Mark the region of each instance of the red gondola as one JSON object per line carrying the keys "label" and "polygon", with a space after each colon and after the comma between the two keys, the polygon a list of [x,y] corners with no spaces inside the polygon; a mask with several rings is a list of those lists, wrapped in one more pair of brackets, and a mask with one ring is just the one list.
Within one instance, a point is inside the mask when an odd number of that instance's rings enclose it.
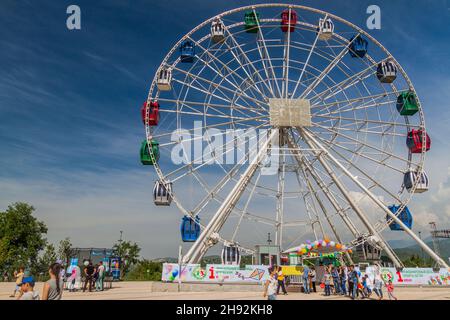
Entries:
{"label": "red gondola", "polygon": [[[413,129],[412,131],[408,133],[407,140],[407,145],[411,152],[411,153],[416,154],[422,153],[423,143],[422,139],[423,137],[423,131],[421,130],[415,130]],[[426,135],[426,151],[429,151],[431,148],[431,140],[427,133]]]}
{"label": "red gondola", "polygon": [[[292,32],[295,30],[295,26],[297,22],[297,15],[295,11],[290,9],[287,9],[282,12],[281,17],[282,20],[281,24],[281,28],[283,32],[288,32],[288,31]],[[290,15],[289,17],[289,13],[290,11]]]}
{"label": "red gondola", "polygon": [[148,104],[148,102],[144,102],[144,103],[141,109],[141,114],[142,122],[147,125],[147,124],[151,126],[157,126],[159,121],[159,103],[155,101],[156,102],[150,102],[149,106],[150,110],[149,111],[149,116],[147,120],[147,115],[146,111]]}

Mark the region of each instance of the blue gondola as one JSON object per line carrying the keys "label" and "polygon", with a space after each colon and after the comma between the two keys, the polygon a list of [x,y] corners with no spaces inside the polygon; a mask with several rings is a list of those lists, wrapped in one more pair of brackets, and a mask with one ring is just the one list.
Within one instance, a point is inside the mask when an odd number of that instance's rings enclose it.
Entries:
{"label": "blue gondola", "polygon": [[200,218],[197,216],[194,221],[190,216],[183,216],[180,228],[182,240],[184,242],[195,242],[198,238],[200,234],[200,226],[199,224]]}
{"label": "blue gondola", "polygon": [[[398,211],[400,208],[400,206],[396,206],[394,205],[388,207],[390,211],[396,215],[409,229],[411,229],[413,224],[413,218],[409,209],[406,206],[399,214]],[[398,224],[394,221],[390,224],[390,229],[393,231],[404,231],[404,229]],[[388,222],[391,218],[388,214],[386,218]]]}
{"label": "blue gondola", "polygon": [[352,57],[357,58],[355,57],[364,58],[368,51],[368,41],[365,39],[360,35],[357,36],[350,39],[351,44],[349,48],[349,52]]}
{"label": "blue gondola", "polygon": [[195,45],[192,41],[188,40],[186,40],[182,42],[180,46],[181,62],[187,63],[191,63],[194,62],[195,56]]}

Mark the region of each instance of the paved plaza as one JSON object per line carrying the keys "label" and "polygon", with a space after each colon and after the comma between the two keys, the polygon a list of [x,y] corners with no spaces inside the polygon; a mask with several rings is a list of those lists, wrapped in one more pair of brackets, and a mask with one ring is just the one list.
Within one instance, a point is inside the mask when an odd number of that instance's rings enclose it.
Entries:
{"label": "paved plaza", "polygon": [[[225,292],[221,291],[189,292],[152,292],[152,282],[121,282],[113,284],[113,288],[102,292],[71,292],[65,291],[63,295],[63,300],[163,300],[263,300],[262,293],[262,287],[256,285],[254,291],[244,292]],[[450,300],[450,287],[421,287],[411,287],[407,288],[397,287],[395,293],[399,300]],[[290,293],[286,296],[281,295],[277,297],[280,300],[348,300],[348,298],[337,296],[324,297],[322,293],[307,295],[300,293]],[[2,283],[0,285],[0,300],[11,300],[9,296],[12,292],[14,288],[14,283]],[[37,283],[36,288],[41,294],[43,283]]]}

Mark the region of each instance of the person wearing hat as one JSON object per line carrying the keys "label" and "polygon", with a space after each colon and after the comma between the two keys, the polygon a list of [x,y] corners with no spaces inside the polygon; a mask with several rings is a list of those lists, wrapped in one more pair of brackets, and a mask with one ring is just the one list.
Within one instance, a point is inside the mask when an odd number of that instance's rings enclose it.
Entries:
{"label": "person wearing hat", "polygon": [[39,294],[38,292],[34,291],[35,282],[33,276],[28,276],[30,277],[24,277],[20,285],[21,289],[21,292],[18,298],[18,300],[38,300],[40,299]]}

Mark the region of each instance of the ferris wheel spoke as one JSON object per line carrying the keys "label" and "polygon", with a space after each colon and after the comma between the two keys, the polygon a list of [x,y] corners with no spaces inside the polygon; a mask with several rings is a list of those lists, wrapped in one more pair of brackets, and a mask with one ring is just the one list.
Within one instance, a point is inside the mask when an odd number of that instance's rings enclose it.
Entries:
{"label": "ferris wheel spoke", "polygon": [[[227,119],[238,120],[242,120],[247,121],[252,120],[252,118],[248,117],[242,117],[225,115],[221,115],[204,113],[197,112],[181,111],[172,110],[160,109],[159,111],[163,113],[176,113],[180,115],[200,116],[200,117],[204,118],[205,117],[210,118]],[[254,118],[256,117],[253,117],[253,120],[257,121],[259,120]]]}
{"label": "ferris wheel spoke", "polygon": [[[270,87],[271,85],[271,78],[274,79],[278,95],[278,97],[282,98],[282,94],[278,83],[276,74],[275,74],[271,59],[264,36],[263,30],[261,27],[259,19],[255,19],[258,27],[258,35],[263,45],[264,51],[264,55],[261,51],[260,44],[259,45],[260,40],[258,38],[257,40],[257,44],[261,58],[261,61],[266,73],[267,79]],[[270,70],[272,74],[270,77],[267,71],[266,63],[264,62],[267,60],[269,64],[269,70]],[[256,17],[256,12],[254,8],[253,13]]]}
{"label": "ferris wheel spoke", "polygon": [[[387,121],[377,120],[364,119],[352,118],[348,118],[339,116],[319,115],[314,115],[314,117],[316,117],[328,119],[330,119],[325,121],[334,120],[345,121],[352,122],[357,124],[362,123],[373,124],[377,124],[381,126],[396,127],[416,128],[420,128],[420,125],[411,124],[407,124],[398,122]],[[316,123],[321,124],[321,122],[313,122]]]}
{"label": "ferris wheel spoke", "polygon": [[[210,164],[207,162],[203,161],[204,156],[203,154],[198,158],[194,159],[186,164],[182,167],[177,169],[165,176],[166,180],[175,173],[181,172],[180,171],[181,168],[188,169],[185,173],[171,180],[173,183],[183,178],[188,175],[193,173]],[[214,159],[225,156],[232,151],[234,156],[234,149],[229,146],[234,145],[235,142],[234,139],[225,143],[224,148],[221,148],[221,152],[214,150],[215,154]],[[182,142],[182,146],[187,143],[192,144],[195,140],[199,140],[203,141],[205,139],[202,137],[195,137],[191,139],[187,139]],[[238,160],[238,164],[242,165],[246,158],[250,156],[250,151],[246,154],[244,154],[242,158]],[[198,164],[199,162],[200,164],[193,169],[194,164]],[[227,173],[225,169],[218,163],[225,172]],[[213,134],[210,138],[215,136]],[[253,139],[257,139],[255,136]],[[252,138],[248,141],[250,142]]]}
{"label": "ferris wheel spoke", "polygon": [[234,242],[241,225],[241,224],[248,209],[248,207],[252,199],[257,185],[261,176],[261,171],[259,171],[259,173],[252,188],[249,196],[245,204],[241,214],[238,221],[237,225],[231,239],[232,242]]}
{"label": "ferris wheel spoke", "polygon": [[276,217],[277,225],[275,237],[275,242],[283,251],[283,234],[284,212],[284,200],[285,202],[284,195],[285,188],[286,162],[286,158],[284,154],[284,150],[281,148],[279,148],[281,154],[277,156],[281,162],[281,172],[279,169],[277,174],[278,186],[277,192]]}
{"label": "ferris wheel spoke", "polygon": [[[206,49],[197,42],[191,38],[189,38],[197,44],[197,46],[203,50],[205,54],[206,54],[212,59],[216,62],[220,63],[223,67],[223,69],[227,71],[228,75],[223,76],[226,78],[229,74],[231,76],[233,80],[234,86],[239,87],[238,83],[234,77],[235,76],[236,76],[243,82],[246,80],[240,75],[235,71],[237,70],[233,70],[227,65],[230,63],[225,63],[217,57],[215,55],[211,54],[209,50]],[[266,98],[266,97],[263,92],[259,90],[259,88],[255,86],[251,88],[255,90],[264,98]],[[219,73],[223,73],[217,65],[216,66],[216,67]],[[224,49],[224,53],[228,52]],[[232,55],[234,58],[235,59],[235,55]],[[232,50],[230,47],[228,50]],[[226,44],[226,42],[223,43]]]}
{"label": "ferris wheel spoke", "polygon": [[[322,238],[326,238],[326,233],[323,227],[322,222],[319,216],[318,211],[312,196],[313,191],[306,178],[303,171],[301,169],[296,172],[296,177],[299,184],[301,184],[301,180],[306,186],[308,192],[303,194],[303,200],[305,204],[307,213],[312,225],[313,232],[317,241],[319,239],[315,230],[315,224],[318,224],[321,235],[322,233]],[[303,178],[300,178],[299,171],[301,171]],[[315,216],[313,221],[312,213]]]}
{"label": "ferris wheel spoke", "polygon": [[[378,165],[382,165],[390,169],[395,170],[395,171],[403,174],[404,170],[398,168],[386,162],[388,160],[391,158],[390,154],[389,154],[382,159],[378,160],[367,155],[372,153],[368,153],[368,152],[363,153],[362,150],[364,147],[364,145],[359,145],[358,149],[354,150],[355,149],[350,149],[344,146],[343,143],[335,143],[333,145],[345,151],[366,159],[378,164]],[[317,136],[316,137],[322,141],[327,143],[328,145],[332,145],[332,143],[331,142]],[[384,155],[379,153],[377,154],[372,154],[377,156],[382,156]],[[333,150],[337,150],[335,149],[333,148]],[[355,147],[357,146],[356,144]]]}
{"label": "ferris wheel spoke", "polygon": [[[327,172],[334,181],[336,185],[349,203],[354,211],[372,235],[376,236],[379,240],[378,245],[380,245],[397,267],[402,267],[403,265],[401,261],[397,258],[388,244],[374,228],[363,212],[349,194],[347,190],[331,168],[328,163],[324,158],[325,156],[333,161],[333,163],[340,167],[343,172],[361,188],[368,194],[372,194],[345,168],[342,164],[329,154],[325,148],[305,129],[299,128],[299,132],[305,142],[312,148],[316,147],[321,149],[324,154],[323,156],[320,152],[315,153],[321,164],[326,170]],[[379,205],[382,210],[386,210],[390,212],[384,204],[379,199],[374,196],[373,200]]]}
{"label": "ferris wheel spoke", "polygon": [[[181,114],[191,112],[195,114],[207,116],[238,117],[224,112],[219,109],[225,109],[231,113],[232,110],[238,111],[240,114],[246,116],[240,118],[244,119],[248,119],[255,115],[260,116],[265,116],[258,109],[242,107],[238,106],[217,104],[212,104],[205,102],[195,102],[183,100],[164,99],[159,101],[172,102],[174,105],[172,109],[166,109],[166,106],[159,111],[164,112],[176,112]],[[210,114],[200,110],[205,109],[211,110],[216,112],[218,114]],[[178,108],[180,106],[187,109],[192,111],[185,111]],[[196,108],[193,106],[198,106],[203,108]],[[253,114],[249,114],[250,111]]]}
{"label": "ferris wheel spoke", "polygon": [[[386,101],[378,101],[380,102],[372,101],[367,101],[358,105],[359,106],[350,107],[356,103],[356,101],[353,101],[345,105],[339,106],[338,109],[331,111],[328,107],[326,112],[324,113],[320,110],[312,114],[313,117],[336,115],[337,119],[341,118],[340,114],[344,114],[349,112],[355,114],[356,111],[362,111],[366,112],[370,109],[374,109],[379,111],[380,107],[386,106],[388,107],[394,105],[397,101],[390,100]],[[381,115],[379,112],[378,116],[381,120]],[[360,102],[364,100],[365,99],[359,99]],[[390,117],[392,119],[392,113]]]}
{"label": "ferris wheel spoke", "polygon": [[[235,47],[239,49],[240,53],[239,52],[237,56],[235,52],[233,51],[227,43],[226,44],[228,48],[238,64],[240,65],[242,69],[246,74],[249,80],[252,81],[255,86],[256,86],[253,77],[244,67],[242,62],[238,57],[240,55],[245,59],[246,63],[252,68],[254,73],[253,74],[260,78],[261,82],[272,95],[274,95],[273,91],[269,85],[265,82],[261,75],[256,69],[254,65],[235,38],[231,32],[227,29],[228,36],[227,38],[231,39]],[[268,94],[264,94],[265,97]]]}
{"label": "ferris wheel spoke", "polygon": [[[233,94],[236,94],[236,91],[232,89],[216,83],[212,81],[199,76],[200,75],[194,75],[189,72],[186,71],[175,67],[171,67],[174,69],[184,74],[189,77],[191,77],[201,86],[202,86],[200,82],[198,81],[200,80],[212,86],[217,90],[220,90],[223,96],[227,98],[230,103],[232,100],[230,97],[225,94],[222,90],[224,90]],[[261,104],[266,104],[266,103],[256,99],[250,97],[244,94],[241,93],[236,95],[241,96],[246,96],[246,98],[252,101],[262,107]],[[202,89],[208,92],[206,87]],[[181,83],[183,83],[179,80],[176,80]]]}
{"label": "ferris wheel spoke", "polygon": [[[208,103],[197,101],[193,101],[181,100],[171,99],[159,98],[158,101],[173,103],[175,105],[183,105],[187,107],[194,112],[200,112],[200,109],[195,108],[194,106],[198,106],[204,109],[206,105],[215,109],[238,110],[252,113],[258,116],[263,116],[259,109],[255,108],[241,107],[234,105],[235,106],[230,105],[213,103],[208,102]],[[172,110],[161,109],[159,110],[163,112],[172,111],[176,111],[176,107]],[[244,114],[248,116],[245,112]]]}
{"label": "ferris wheel spoke", "polygon": [[301,94],[300,99],[306,98],[323,80],[328,74],[330,72],[335,68],[347,53],[351,44],[352,44],[354,40],[353,40],[348,43],[342,51],[335,58],[323,71],[309,87]]}
{"label": "ferris wheel spoke", "polygon": [[[200,88],[196,86],[191,83],[184,83],[185,87],[186,86],[202,93],[212,96],[217,99],[224,101],[230,104],[230,106],[236,104],[239,108],[235,110],[247,109],[245,110],[252,111],[250,108],[247,108],[237,103],[233,103],[230,99],[229,97],[225,97],[219,96],[211,92],[210,92],[205,88]],[[214,110],[219,113],[223,115],[225,115],[226,114],[222,112],[211,106],[209,106],[209,108]],[[174,79],[175,82],[182,83],[184,82],[182,82],[176,79]],[[263,115],[262,115],[261,117],[267,117]],[[199,87],[202,87],[201,83]]]}
{"label": "ferris wheel spoke", "polygon": [[[314,195],[314,198],[318,204],[326,220],[336,239],[339,243],[344,243],[343,239],[340,237],[339,233],[330,216],[324,204],[320,198],[317,191],[316,190],[313,186],[313,185],[307,172],[303,165],[300,165],[301,169],[306,182],[308,184],[310,191],[311,194]],[[348,260],[351,264],[353,264],[353,260],[348,252],[346,252],[346,256]]]}
{"label": "ferris wheel spoke", "polygon": [[[218,128],[224,126],[228,126],[232,124],[245,122],[251,120],[255,120],[267,118],[267,116],[260,116],[258,117],[250,118],[243,120],[230,121],[222,123],[217,124],[205,125],[201,127],[200,127],[196,129],[206,130],[210,128]],[[168,133],[164,133],[156,135],[152,135],[152,138],[162,138],[167,137],[173,135],[173,131]],[[184,131],[189,133],[190,134],[195,134],[195,129],[183,129]],[[265,125],[269,124],[269,120],[265,120],[267,121],[256,127],[257,128],[263,127]]]}
{"label": "ferris wheel spoke", "polygon": [[[324,104],[318,104],[311,106],[311,109],[315,109],[325,107],[330,107],[332,106],[345,104],[344,106],[340,106],[340,108],[345,107],[347,107],[352,104],[358,102],[366,100],[370,100],[372,101],[367,101],[364,103],[373,102],[372,99],[379,99],[398,94],[401,94],[398,92],[383,92],[381,93],[365,96],[363,96],[346,100],[341,100],[328,103]],[[396,96],[395,99],[397,98]]]}
{"label": "ferris wheel spoke", "polygon": [[227,88],[227,92],[231,90],[231,92],[236,93],[235,89],[236,90],[239,92],[238,96],[247,98],[248,99],[255,103],[259,106],[264,110],[266,110],[267,109],[263,106],[267,104],[259,99],[258,99],[254,96],[252,97],[248,95],[240,88],[238,84],[233,82],[228,79],[228,76],[224,76],[222,73],[214,63],[214,67],[209,63],[208,62],[201,59],[201,56],[197,58],[202,62],[218,76],[221,77],[222,81],[218,84],[216,82],[202,78],[200,78],[204,81],[208,82],[209,84],[213,84],[214,87],[219,87],[226,88],[222,84],[224,79],[228,84],[232,86],[235,90],[228,88]]}
{"label": "ferris wheel spoke", "polygon": [[[323,103],[333,97],[361,83],[365,80],[375,75],[376,72],[371,72],[373,73],[361,74],[355,79],[352,75],[351,78],[348,78],[341,82],[336,84],[329,88],[325,89],[311,98],[311,104],[316,105],[322,102]],[[323,96],[327,93],[330,93],[325,97]],[[332,90],[337,89],[338,90]]]}
{"label": "ferris wheel spoke", "polygon": [[[215,94],[211,92],[208,92],[206,89],[202,88],[196,86],[191,83],[185,82],[182,81],[175,78],[174,77],[173,81],[185,86],[191,89],[193,89],[206,95],[210,95],[217,99],[218,99],[232,105],[232,101],[228,98],[222,97]],[[239,105],[239,107],[246,108],[243,106]]]}
{"label": "ferris wheel spoke", "polygon": [[240,168],[241,168],[241,164],[239,161],[215,186],[211,190],[200,202],[193,211],[194,215],[198,215],[203,208],[208,204],[210,200],[215,199],[215,198],[227,183],[231,180],[233,180],[234,176],[238,173]]}
{"label": "ferris wheel spoke", "polygon": [[[373,131],[378,128],[376,127],[369,128],[373,130],[368,129],[364,130],[362,129],[366,127],[366,124],[364,123],[357,128],[354,128],[355,124],[356,123],[352,123],[347,125],[342,125],[339,127],[339,131],[341,131],[351,133],[361,133],[373,135],[378,135],[384,137],[388,136],[395,137],[401,137],[406,139],[406,135],[405,134],[389,132],[385,131]],[[325,126],[318,123],[315,123],[316,126],[320,128],[327,128],[329,129],[333,127],[327,126]]]}
{"label": "ferris wheel spoke", "polygon": [[[342,170],[371,200],[388,216],[392,219],[422,247],[439,265],[446,266],[446,263],[435,253],[418,237],[415,234],[410,228],[408,228],[398,216],[391,212],[383,202],[360,182],[356,179],[352,175],[346,168],[323,148],[318,141],[313,138],[306,130],[302,130],[301,133],[303,137],[307,139],[308,143],[312,143],[308,140],[310,139],[317,147],[321,148],[328,158]],[[402,263],[398,259],[395,254],[390,255],[392,250],[383,240],[379,243],[390,257],[392,261],[395,261],[397,265],[401,267]],[[370,224],[370,230],[373,235],[377,235],[378,239],[382,239],[379,234],[376,230],[371,230],[373,228]],[[323,158],[322,160],[323,164],[324,162]]]}
{"label": "ferris wheel spoke", "polygon": [[[274,226],[276,223],[276,221],[263,217],[253,214],[247,211],[243,211],[243,209],[240,209],[236,204],[231,210],[230,214],[233,214],[237,216],[243,216],[243,218],[247,220],[251,220],[257,222],[270,225],[270,226]],[[211,193],[211,189],[203,178],[195,172],[192,172],[193,175],[208,194]],[[216,194],[213,198],[216,203],[221,204],[225,199],[218,194]],[[199,215],[200,211],[196,214]],[[234,179],[232,179],[227,180],[230,181]]]}
{"label": "ferris wheel spoke", "polygon": [[[306,69],[308,65],[313,53],[319,39],[319,34],[317,34],[315,39],[313,45],[312,45],[305,63],[295,86],[293,91],[292,96],[295,97],[295,92],[296,94],[299,84],[300,84]],[[326,14],[325,19],[329,16],[327,15]]]}
{"label": "ferris wheel spoke", "polygon": [[[311,176],[322,191],[322,192],[326,197],[339,215],[345,224],[355,237],[359,235],[359,232],[340,205],[330,188],[319,175],[305,155],[298,152],[299,151],[292,151],[293,154],[299,166],[304,167],[305,169]],[[291,135],[288,135],[288,143],[291,149],[295,150],[296,144],[293,139]]]}
{"label": "ferris wheel spoke", "polygon": [[[340,146],[337,144],[330,144],[326,141],[317,136],[314,137],[319,140],[323,143],[328,146],[329,150],[333,151],[336,154],[346,163],[355,169],[362,174],[377,187],[381,189],[395,200],[402,204],[402,200],[399,197],[383,186],[383,184],[378,181],[370,175],[368,174],[355,163],[351,161],[341,153],[336,150],[334,146]],[[366,156],[362,153],[356,153],[359,155],[367,159],[377,163],[381,165],[388,166],[389,168],[394,170],[401,174],[404,174],[404,170],[397,169],[389,165],[382,161],[377,160]],[[346,150],[350,152],[350,150]]]}
{"label": "ferris wheel spoke", "polygon": [[227,218],[241,197],[250,180],[254,175],[264,154],[266,154],[269,143],[274,137],[277,131],[273,131],[270,135],[269,139],[264,143],[257,155],[257,159],[256,163],[250,164],[242,175],[238,182],[235,185],[214,216],[210,221],[204,231],[202,232],[197,240],[189,250],[186,255],[184,261],[190,263],[195,263],[208,250],[211,245],[211,235],[219,232],[222,228]]}
{"label": "ferris wheel spoke", "polygon": [[284,96],[287,100],[289,96],[289,75],[290,57],[291,35],[291,9],[289,9],[288,31],[285,37],[284,59],[283,68],[283,77],[285,80],[283,84],[282,95],[283,98]]}
{"label": "ferris wheel spoke", "polygon": [[227,88],[222,85],[221,84],[224,80],[228,82],[235,90],[228,88],[225,90],[231,92],[236,96],[241,97],[244,101],[244,97],[245,98],[251,101],[257,105],[263,110],[267,110],[267,108],[263,106],[266,104],[266,103],[254,97],[252,97],[248,95],[239,87],[235,85],[225,77],[220,74],[219,71],[214,68],[212,68],[210,64],[207,64],[210,69],[214,71],[217,75],[217,76],[222,77],[222,82],[221,80],[219,84],[215,84],[217,83],[213,81],[206,81],[211,85],[215,87],[216,89],[219,87],[224,89]]}
{"label": "ferris wheel spoke", "polygon": [[324,129],[333,133],[334,134],[346,139],[354,142],[358,144],[377,151],[381,153],[401,161],[407,163],[405,164],[411,165],[411,164],[417,167],[420,165],[411,161],[410,161],[392,153],[389,153],[385,151],[366,142],[360,141],[356,139],[344,134],[340,132],[327,127],[322,126],[318,126]]}

